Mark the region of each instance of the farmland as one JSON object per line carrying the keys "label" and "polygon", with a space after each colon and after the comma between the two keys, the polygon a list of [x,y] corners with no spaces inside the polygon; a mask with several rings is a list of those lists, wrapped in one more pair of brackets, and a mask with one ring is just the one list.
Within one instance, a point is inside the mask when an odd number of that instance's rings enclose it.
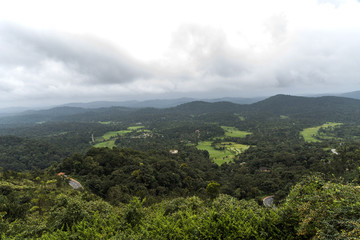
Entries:
{"label": "farmland", "polygon": [[94,147],[107,147],[111,148],[115,146],[116,146],[115,143],[117,137],[126,135],[127,134],[136,132],[140,131],[145,132],[151,132],[148,130],[143,130],[144,126],[131,126],[126,129],[128,130],[111,131],[104,134],[103,136],[95,138],[95,143]]}
{"label": "farmland", "polygon": [[236,129],[238,128],[226,126],[221,126],[221,128],[223,128],[225,132],[225,137],[234,137],[243,138],[247,136],[248,135],[252,134],[251,132],[243,131]]}
{"label": "farmland", "polygon": [[232,162],[235,156],[243,152],[249,148],[251,146],[240,144],[239,144],[232,142],[228,142],[214,143],[210,141],[203,141],[198,144],[197,147],[200,150],[205,150],[209,152],[210,157],[216,164],[220,165],[223,163],[228,162]]}
{"label": "farmland", "polygon": [[333,128],[342,125],[342,123],[339,123],[329,122],[322,125],[314,127],[309,128],[305,128],[304,130],[300,132],[300,134],[304,139],[307,142],[321,142],[321,139],[327,139],[332,138],[331,136],[327,136],[321,135],[320,137],[319,133],[318,133],[321,128]]}

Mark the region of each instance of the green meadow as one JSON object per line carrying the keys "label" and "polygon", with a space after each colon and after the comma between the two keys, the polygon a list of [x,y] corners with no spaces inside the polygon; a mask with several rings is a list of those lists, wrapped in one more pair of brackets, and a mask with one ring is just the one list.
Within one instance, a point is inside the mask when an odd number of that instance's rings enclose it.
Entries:
{"label": "green meadow", "polygon": [[244,138],[248,135],[252,134],[251,132],[243,131],[241,131],[234,127],[225,126],[221,126],[221,128],[223,128],[225,132],[225,137],[235,137]]}
{"label": "green meadow", "polygon": [[239,120],[244,121],[245,121],[245,117],[240,115],[240,114],[235,113],[233,114],[239,118]]}
{"label": "green meadow", "polygon": [[[321,142],[321,140],[316,137],[320,137],[319,136],[318,132],[320,128],[334,128],[334,127],[342,125],[342,123],[339,123],[330,122],[323,124],[324,125],[308,128],[307,128],[300,132],[301,136],[303,136],[304,140],[307,142]],[[329,136],[323,136],[322,134],[321,138],[326,139],[330,139],[333,137]]]}
{"label": "green meadow", "polygon": [[[103,136],[95,138],[96,145],[95,143],[94,147],[106,147],[111,148],[115,146],[115,141],[118,136],[122,136],[129,133],[141,131],[142,132],[152,132],[149,130],[144,129],[143,130],[144,126],[131,126],[126,129],[128,130],[111,131],[104,134]],[[98,123],[105,124],[110,124],[113,122],[100,122]]]}
{"label": "green meadow", "polygon": [[104,134],[101,138],[101,139],[106,140],[110,140],[110,139],[118,136],[119,135],[124,135],[131,132],[131,130],[121,130],[119,131],[111,131]]}
{"label": "green meadow", "polygon": [[143,126],[130,126],[129,128],[128,126],[128,130],[137,130],[145,127]]}
{"label": "green meadow", "polygon": [[239,144],[232,142],[226,142],[218,143],[213,146],[211,141],[204,141],[198,143],[197,148],[200,150],[205,150],[209,152],[210,157],[216,164],[220,165],[226,162],[232,162],[235,156],[243,152],[249,148],[251,146]]}
{"label": "green meadow", "polygon": [[93,147],[98,147],[96,148],[105,147],[111,148],[117,145],[115,145],[115,140],[108,140],[110,141],[101,142],[94,145]]}

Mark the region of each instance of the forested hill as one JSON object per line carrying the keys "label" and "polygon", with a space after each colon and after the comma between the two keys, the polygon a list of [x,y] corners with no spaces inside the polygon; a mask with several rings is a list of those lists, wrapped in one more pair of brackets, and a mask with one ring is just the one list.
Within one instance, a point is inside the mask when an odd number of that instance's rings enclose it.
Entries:
{"label": "forested hill", "polygon": [[317,119],[321,121],[333,121],[352,120],[357,119],[360,115],[360,100],[348,98],[331,96],[317,97],[303,97],[284,95],[277,95],[264,100],[250,105],[247,112],[252,115],[274,116],[285,115],[300,118],[308,118]]}
{"label": "forested hill", "polygon": [[218,102],[212,103],[200,101],[193,101],[195,102],[187,103],[183,104],[176,107],[167,109],[167,112],[171,113],[176,112],[186,114],[201,114],[205,113],[222,112],[241,112],[247,109],[247,105],[235,104],[236,103],[226,102]]}
{"label": "forested hill", "polygon": [[264,100],[253,104],[248,108],[254,111],[258,111],[270,113],[283,114],[292,114],[314,112],[343,112],[356,111],[356,114],[360,109],[360,100],[348,98],[340,97],[327,96],[321,97],[304,97],[285,95],[277,95]]}
{"label": "forested hill", "polygon": [[281,115],[300,118],[317,118],[318,120],[337,121],[345,119],[350,120],[357,119],[360,115],[360,100],[348,98],[328,96],[320,97],[304,97],[284,95],[277,95],[249,105],[244,105],[227,102],[218,102],[214,103],[202,102],[194,102],[183,104],[174,108],[167,109],[167,112],[171,113],[194,114],[229,113],[237,113],[243,116],[258,117],[266,118],[273,117],[278,117]]}
{"label": "forested hill", "polygon": [[178,106],[164,109],[148,108],[137,109],[133,108],[117,107],[90,109],[70,107],[60,107],[47,110],[25,112],[16,116],[0,118],[0,125],[11,124],[30,124],[51,121],[66,121],[71,122],[75,121],[82,122],[111,121],[121,121],[125,120],[138,121],[148,120],[158,116],[170,118],[177,118],[179,114],[183,116],[218,113],[237,113],[242,115],[257,116],[266,116],[270,117],[274,116],[285,115],[300,117],[304,116],[309,117],[325,118],[330,117],[334,120],[346,118],[349,119],[358,118],[360,115],[360,100],[341,97],[335,97],[331,96],[323,97],[303,97],[284,95],[277,95],[252,104],[239,104],[228,102],[216,102],[212,103],[200,101],[196,101],[182,104]]}

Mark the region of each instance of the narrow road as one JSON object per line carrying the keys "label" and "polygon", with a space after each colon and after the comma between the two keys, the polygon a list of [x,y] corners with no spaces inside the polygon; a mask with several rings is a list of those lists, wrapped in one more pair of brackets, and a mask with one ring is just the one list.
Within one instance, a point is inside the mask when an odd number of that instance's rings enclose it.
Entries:
{"label": "narrow road", "polygon": [[263,202],[264,206],[269,207],[274,207],[274,202],[273,204],[274,200],[274,196],[268,196],[264,198],[263,197]]}
{"label": "narrow road", "polygon": [[340,155],[339,154],[336,150],[337,149],[331,149],[331,152],[336,155]]}
{"label": "narrow road", "polygon": [[69,178],[69,185],[75,189],[79,189],[83,188],[81,184],[79,182],[72,178]]}

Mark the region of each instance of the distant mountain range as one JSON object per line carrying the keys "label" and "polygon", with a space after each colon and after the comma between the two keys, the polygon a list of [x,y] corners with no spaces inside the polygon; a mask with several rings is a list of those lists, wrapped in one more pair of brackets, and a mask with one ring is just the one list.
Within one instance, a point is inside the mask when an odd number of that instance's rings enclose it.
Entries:
{"label": "distant mountain range", "polygon": [[[165,103],[165,100],[157,100],[142,102],[133,102],[133,105],[138,107],[121,107],[117,106],[96,108],[97,106],[112,105],[108,102],[87,103],[87,108],[83,107],[73,107],[77,104],[53,108],[46,110],[26,111],[13,116],[0,117],[0,124],[27,124],[40,123],[50,121],[72,121],[85,122],[108,121],[144,121],[151,118],[164,118],[177,120],[177,116],[188,116],[192,115],[197,116],[204,114],[231,114],[236,113],[247,116],[260,117],[278,117],[281,115],[286,115],[294,117],[303,117],[334,120],[339,119],[354,119],[360,117],[360,100],[349,98],[332,96],[316,97],[304,97],[284,95],[277,95],[254,103],[248,104],[240,104],[228,101],[218,101],[214,100],[186,102],[191,99],[180,99],[169,101]],[[140,106],[151,106],[156,103],[164,108],[145,107],[140,108]],[[166,104],[173,107],[165,108]]]}
{"label": "distant mountain range", "polygon": [[349,98],[360,99],[360,91],[355,91],[346,93],[344,93],[337,96],[345,97]]}
{"label": "distant mountain range", "polygon": [[240,104],[251,104],[261,100],[265,99],[265,97],[251,98],[246,98],[224,97],[226,98],[206,99],[185,98],[171,99],[158,99],[142,101],[124,101],[120,102],[108,101],[103,101],[84,103],[71,103],[62,105],[62,106],[75,107],[87,108],[89,109],[93,108],[112,107],[116,107],[118,106],[132,108],[145,108],[149,107],[156,108],[168,108],[195,101],[200,101],[213,103],[214,102],[225,102],[223,101],[230,102]]}
{"label": "distant mountain range", "polygon": [[[141,101],[134,100],[130,101],[101,101],[82,103],[69,103],[58,106],[50,107],[33,108],[25,107],[16,107],[0,108],[0,117],[11,116],[19,114],[23,115],[26,111],[46,109],[54,108],[59,107],[73,107],[89,109],[105,108],[114,107],[139,108],[160,108],[158,109],[175,107],[185,103],[191,103],[189,102],[199,101],[211,103],[220,102],[229,102],[239,104],[253,104],[269,97],[244,98],[238,97],[225,97],[223,98],[213,98],[204,99],[188,98],[166,99],[157,99]],[[308,97],[312,97],[333,96],[351,98],[356,99],[360,99],[360,91],[355,91],[346,93],[338,94],[320,94],[308,96]]]}

